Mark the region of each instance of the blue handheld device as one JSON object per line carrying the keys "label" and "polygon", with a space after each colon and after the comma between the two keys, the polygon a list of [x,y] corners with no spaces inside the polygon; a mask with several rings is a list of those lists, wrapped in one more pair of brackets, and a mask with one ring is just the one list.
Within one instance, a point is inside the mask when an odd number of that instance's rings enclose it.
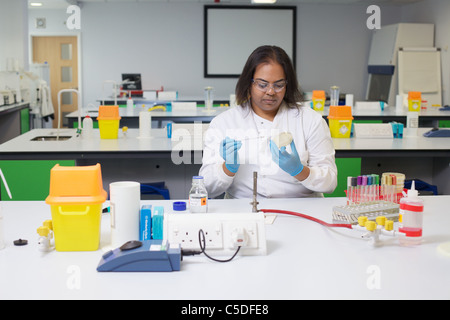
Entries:
{"label": "blue handheld device", "polygon": [[450,137],[450,130],[448,129],[444,129],[434,128],[424,133],[423,136],[428,137]]}
{"label": "blue handheld device", "polygon": [[179,271],[181,263],[181,247],[179,246],[172,248],[168,243],[161,240],[148,240],[146,241],[129,241],[120,247],[105,253],[102,257],[97,268],[98,272],[164,272]]}

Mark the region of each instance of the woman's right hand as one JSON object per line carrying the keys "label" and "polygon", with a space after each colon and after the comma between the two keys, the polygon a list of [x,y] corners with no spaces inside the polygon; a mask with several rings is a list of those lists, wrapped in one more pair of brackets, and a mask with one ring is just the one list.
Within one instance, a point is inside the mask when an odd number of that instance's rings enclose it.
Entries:
{"label": "woman's right hand", "polygon": [[227,137],[222,141],[221,145],[220,152],[221,157],[225,160],[224,164],[226,169],[230,171],[232,173],[236,173],[238,170],[240,164],[239,163],[239,158],[238,151],[241,147],[242,146],[242,142],[237,140],[232,139],[228,137]]}

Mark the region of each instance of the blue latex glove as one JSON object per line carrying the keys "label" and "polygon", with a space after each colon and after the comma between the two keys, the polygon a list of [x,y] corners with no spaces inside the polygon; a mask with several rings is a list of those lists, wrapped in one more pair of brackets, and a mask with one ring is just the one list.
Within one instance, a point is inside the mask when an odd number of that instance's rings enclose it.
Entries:
{"label": "blue latex glove", "polygon": [[222,141],[221,145],[220,152],[221,157],[225,160],[225,165],[228,170],[233,173],[237,173],[239,166],[239,158],[238,151],[241,147],[242,146],[242,142],[237,140],[232,139],[228,137],[227,137]]}
{"label": "blue latex glove", "polygon": [[270,149],[272,154],[272,158],[275,163],[277,163],[280,168],[284,171],[288,173],[292,176],[296,176],[298,174],[302,171],[304,167],[301,162],[298,154],[293,140],[290,145],[293,153],[288,153],[283,145],[280,150],[275,143],[270,139]]}

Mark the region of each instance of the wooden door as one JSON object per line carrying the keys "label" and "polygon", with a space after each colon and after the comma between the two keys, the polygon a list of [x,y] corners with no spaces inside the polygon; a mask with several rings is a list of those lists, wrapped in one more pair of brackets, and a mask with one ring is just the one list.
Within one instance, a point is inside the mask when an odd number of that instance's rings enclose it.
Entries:
{"label": "wooden door", "polygon": [[[58,94],[61,89],[74,89],[78,90],[78,59],[77,36],[33,36],[32,40],[33,52],[33,63],[48,63],[50,67],[50,84],[53,106],[55,110],[55,119],[53,122],[53,127],[57,127],[58,123]],[[61,95],[61,111],[62,115],[61,122],[61,126],[65,126],[64,115],[77,110],[78,100],[78,96],[76,93],[68,92]]]}

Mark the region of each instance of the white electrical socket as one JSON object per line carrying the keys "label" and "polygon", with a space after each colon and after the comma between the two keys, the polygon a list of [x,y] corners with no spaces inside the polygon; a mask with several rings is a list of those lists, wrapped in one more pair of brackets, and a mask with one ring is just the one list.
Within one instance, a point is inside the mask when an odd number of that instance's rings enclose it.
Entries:
{"label": "white electrical socket", "polygon": [[[182,248],[187,249],[194,249],[199,248],[199,227],[192,225],[182,222],[184,223],[174,223],[170,231],[170,243],[176,244],[180,244]],[[202,225],[201,229],[203,230],[205,238],[206,248],[216,248],[218,249],[223,248],[223,240],[222,227],[220,222],[207,222]]]}
{"label": "white electrical socket", "polygon": [[199,234],[199,230],[202,229],[205,236],[205,249],[207,253],[215,253],[219,255],[233,254],[240,245],[241,248],[239,254],[244,255],[266,255],[265,225],[264,213],[226,213],[222,214],[208,213],[203,214],[199,213],[166,213],[164,216],[164,239],[171,244],[180,244],[182,249],[200,250]]}

